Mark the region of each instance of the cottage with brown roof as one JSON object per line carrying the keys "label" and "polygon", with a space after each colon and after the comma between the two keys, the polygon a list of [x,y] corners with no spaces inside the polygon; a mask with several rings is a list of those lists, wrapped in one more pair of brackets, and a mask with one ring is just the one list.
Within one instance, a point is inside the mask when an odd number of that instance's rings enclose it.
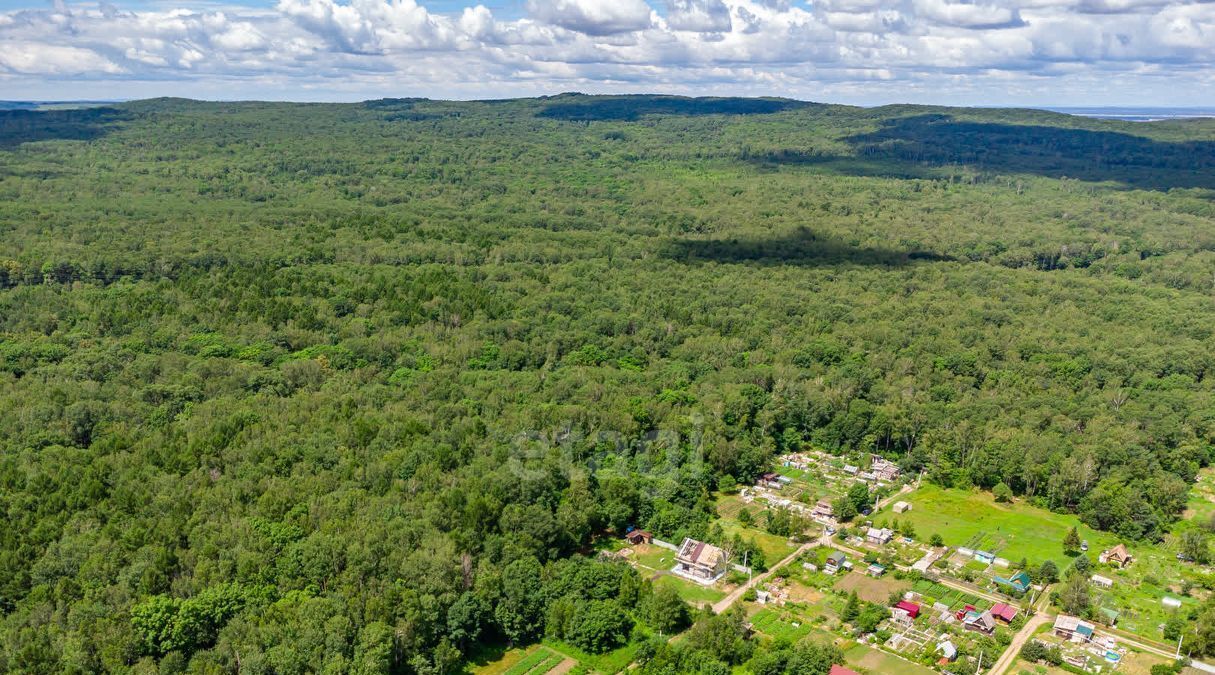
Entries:
{"label": "cottage with brown roof", "polygon": [[1129,552],[1124,544],[1119,544],[1114,547],[1101,552],[1099,556],[1099,562],[1103,564],[1114,564],[1120,567],[1124,567],[1132,562],[1133,557]]}
{"label": "cottage with brown roof", "polygon": [[676,556],[676,564],[672,571],[678,574],[703,583],[715,581],[726,573],[728,555],[718,547],[689,538],[685,538]]}

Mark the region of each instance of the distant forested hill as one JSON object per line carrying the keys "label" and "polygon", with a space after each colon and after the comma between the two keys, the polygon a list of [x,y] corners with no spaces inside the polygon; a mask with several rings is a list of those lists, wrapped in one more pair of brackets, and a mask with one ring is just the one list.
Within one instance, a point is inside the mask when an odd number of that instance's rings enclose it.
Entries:
{"label": "distant forested hill", "polygon": [[707,535],[716,486],[753,480],[775,454],[805,446],[879,452],[945,486],[1009,486],[1014,493],[1130,539],[1159,538],[1185,507],[1190,484],[1215,452],[1215,125],[1209,120],[1132,124],[1033,111],[895,107],[864,109],[781,100],[563,96],[539,99],[458,103],[399,98],[355,104],[206,103],[166,99],[79,110],[0,112],[0,672],[454,672],[475,644],[533,641],[557,608],[623,625],[605,602],[618,596],[651,628],[660,621],[653,594],[630,570],[579,559],[595,536],[643,526],[666,538]]}

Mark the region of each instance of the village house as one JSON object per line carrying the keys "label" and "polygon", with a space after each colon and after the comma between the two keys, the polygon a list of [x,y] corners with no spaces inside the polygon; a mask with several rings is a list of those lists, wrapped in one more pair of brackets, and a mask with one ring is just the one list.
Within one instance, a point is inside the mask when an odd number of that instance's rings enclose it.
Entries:
{"label": "village house", "polygon": [[884,545],[890,542],[893,537],[893,531],[888,528],[882,528],[880,529],[871,527],[866,530],[866,542],[876,545]]}
{"label": "village house", "polygon": [[727,555],[721,548],[689,538],[685,538],[676,556],[676,564],[673,570],[677,574],[702,582],[712,582],[725,574],[727,567]]}
{"label": "village house", "polygon": [[1127,549],[1124,544],[1119,544],[1114,547],[1101,552],[1099,556],[1099,562],[1103,564],[1113,564],[1119,567],[1124,567],[1132,562],[1133,558]]}
{"label": "village house", "polygon": [[872,577],[877,578],[883,576],[886,572],[886,567],[877,563],[871,563],[867,569],[867,573]]}
{"label": "village house", "polygon": [[992,607],[990,611],[993,617],[1001,621],[1006,624],[1011,623],[1015,618],[1019,610],[1015,607],[1006,603],[997,603]]}
{"label": "village house", "polygon": [[938,644],[935,651],[942,655],[942,661],[945,663],[951,662],[955,660],[957,656],[957,650],[951,641],[945,640]]}
{"label": "village house", "polygon": [[975,612],[977,608],[974,605],[968,604],[963,607],[964,608],[958,610],[955,614],[955,618],[960,622],[964,619],[966,615],[970,613]]}
{"label": "village house", "polygon": [[995,619],[990,611],[979,612],[977,611],[970,611],[964,616],[962,621],[963,627],[967,630],[980,632],[986,635],[993,634],[996,626]]}
{"label": "village house", "polygon": [[1059,637],[1066,640],[1078,642],[1086,642],[1093,639],[1094,626],[1074,616],[1064,615],[1060,614],[1056,619],[1054,626],[1054,633]]}
{"label": "village house", "polygon": [[834,510],[830,501],[826,499],[819,499],[811,513],[811,517],[819,521],[834,521]]}
{"label": "village house", "polygon": [[895,619],[903,619],[908,621],[916,619],[920,612],[920,605],[906,600],[901,600],[892,607],[892,614]]}
{"label": "village house", "polygon": [[838,551],[832,551],[827,557],[823,567],[823,572],[830,575],[834,575],[839,570],[844,567],[847,561],[846,553]]}
{"label": "village house", "polygon": [[650,544],[653,540],[653,535],[649,531],[635,529],[628,532],[625,537],[629,544],[633,545]]}
{"label": "village house", "polygon": [[994,582],[1003,589],[1014,591],[1019,594],[1025,593],[1031,585],[1031,579],[1027,572],[1021,571],[1009,578],[1006,578],[998,575],[994,576]]}
{"label": "village house", "polygon": [[757,480],[757,486],[777,490],[781,489],[782,485],[779,474],[772,472],[766,472]]}
{"label": "village house", "polygon": [[879,480],[887,482],[894,482],[900,477],[901,471],[898,466],[882,457],[876,455],[872,455],[872,462],[870,467],[870,471]]}

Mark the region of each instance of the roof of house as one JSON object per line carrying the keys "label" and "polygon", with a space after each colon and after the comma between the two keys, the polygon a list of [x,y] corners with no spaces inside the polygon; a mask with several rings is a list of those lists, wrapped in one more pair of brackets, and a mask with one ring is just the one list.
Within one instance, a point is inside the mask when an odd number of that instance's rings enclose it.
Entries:
{"label": "roof of house", "polygon": [[1062,630],[1079,633],[1090,636],[1092,635],[1093,627],[1079,618],[1074,616],[1060,614],[1056,619],[1054,626],[1055,630]]}
{"label": "roof of house", "polygon": [[1017,608],[1005,603],[998,603],[990,609],[991,614],[1000,618],[1006,621],[1012,621],[1018,613]]}
{"label": "roof of house", "polygon": [[893,531],[887,528],[877,529],[879,528],[869,527],[866,533],[866,536],[871,538],[884,539],[893,537]]}
{"label": "roof of house", "polygon": [[829,672],[829,675],[860,675],[857,672],[842,666],[833,664]]}
{"label": "roof of house", "polygon": [[842,552],[838,551],[832,551],[827,557],[826,559],[828,563],[836,564],[836,565],[840,564],[846,560],[846,554]]}
{"label": "roof of house", "polygon": [[948,658],[952,659],[957,653],[956,647],[948,640],[946,640],[937,645],[936,651],[938,651]]}
{"label": "roof of house", "polygon": [[918,615],[920,608],[918,604],[905,600],[901,600],[895,604],[895,608],[903,610],[914,617]]}
{"label": "roof of house", "polygon": [[686,537],[676,557],[678,561],[690,564],[711,567],[715,567],[725,556],[724,552],[718,547]]}
{"label": "roof of house", "polygon": [[767,472],[762,475],[762,478],[767,481],[775,481],[779,479],[779,474],[772,472]]}
{"label": "roof of house", "polygon": [[1128,550],[1125,545],[1121,543],[1104,552],[1105,556],[1108,558],[1112,558],[1118,560],[1125,560],[1131,558]]}
{"label": "roof of house", "polygon": [[1116,622],[1120,614],[1117,610],[1110,608],[1102,607],[1099,611],[1106,617],[1110,620],[1111,623]]}
{"label": "roof of house", "polygon": [[987,611],[980,613],[976,611],[972,611],[967,613],[963,621],[966,624],[979,626],[987,630],[991,630],[995,628],[995,622],[991,612]]}

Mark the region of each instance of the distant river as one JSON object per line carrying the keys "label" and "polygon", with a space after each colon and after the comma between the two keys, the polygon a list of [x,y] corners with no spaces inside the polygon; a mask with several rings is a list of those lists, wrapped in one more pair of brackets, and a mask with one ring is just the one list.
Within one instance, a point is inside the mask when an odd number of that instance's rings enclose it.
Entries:
{"label": "distant river", "polygon": [[1105,119],[1115,119],[1127,121],[1155,121],[1164,120],[1215,117],[1215,108],[1130,108],[1108,107],[1056,107],[1046,109],[1051,111],[1073,115]]}

